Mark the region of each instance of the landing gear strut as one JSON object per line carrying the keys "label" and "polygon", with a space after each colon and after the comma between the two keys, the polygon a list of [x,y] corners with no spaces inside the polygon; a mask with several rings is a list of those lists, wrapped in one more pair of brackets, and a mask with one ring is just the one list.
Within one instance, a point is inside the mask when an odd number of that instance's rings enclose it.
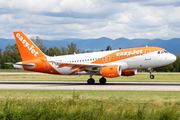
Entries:
{"label": "landing gear strut", "polygon": [[152,68],[150,66],[148,69],[150,72],[150,79],[154,79],[155,77],[156,76],[152,75]]}
{"label": "landing gear strut", "polygon": [[99,79],[100,84],[105,84],[106,83],[106,79],[103,77]]}
{"label": "landing gear strut", "polygon": [[91,77],[96,73],[90,72],[90,77],[87,81],[88,84],[94,84],[95,82],[95,80]]}

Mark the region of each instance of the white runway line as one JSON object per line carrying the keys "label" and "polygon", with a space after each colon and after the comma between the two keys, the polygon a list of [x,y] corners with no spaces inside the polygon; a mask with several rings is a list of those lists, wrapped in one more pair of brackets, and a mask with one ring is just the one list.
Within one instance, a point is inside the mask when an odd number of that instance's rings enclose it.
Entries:
{"label": "white runway line", "polygon": [[156,82],[109,82],[104,85],[97,83],[93,85],[89,85],[85,82],[46,82],[38,81],[34,82],[20,81],[7,81],[9,82],[0,81],[0,89],[35,89],[54,90],[120,90],[125,91],[123,90],[136,91],[180,91],[180,83]]}
{"label": "white runway line", "polygon": [[35,74],[33,75],[40,74],[45,74],[47,73],[43,73],[33,72],[0,72],[0,75],[6,74],[4,75],[9,74],[33,74],[31,75]]}

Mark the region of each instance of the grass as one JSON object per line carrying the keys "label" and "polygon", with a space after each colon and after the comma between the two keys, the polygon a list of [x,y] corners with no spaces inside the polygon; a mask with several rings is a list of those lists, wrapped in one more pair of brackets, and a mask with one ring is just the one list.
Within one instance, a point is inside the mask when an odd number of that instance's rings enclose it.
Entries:
{"label": "grass", "polygon": [[0,69],[0,72],[30,72],[28,71],[17,69]]}
{"label": "grass", "polygon": [[[27,74],[19,74],[13,73],[11,74],[0,74],[0,81],[82,81],[86,82],[89,77],[89,75],[80,75],[82,76],[76,75],[68,75],[70,76],[64,75],[59,75],[41,74],[33,74],[35,75]],[[150,79],[148,73],[138,73],[137,75],[128,77],[122,76],[115,78],[107,78],[107,82],[180,82],[180,74],[178,73],[154,73],[155,77],[155,79]],[[101,76],[93,76],[93,78],[97,81],[95,82],[99,82],[99,78],[101,78]]]}
{"label": "grass", "polygon": [[[98,119],[102,120],[117,119],[141,119],[152,120],[156,119],[163,120],[175,120],[180,119],[180,92],[154,91],[113,91],[77,90],[15,90],[0,90],[0,119],[35,119],[54,119],[54,120],[58,119],[67,120],[65,119],[74,120],[84,119],[89,120]],[[16,74],[0,74],[0,80],[3,81],[85,81],[90,77],[86,75],[80,76],[68,76],[54,75],[42,74],[34,75],[24,74],[22,75],[14,73]],[[145,73],[140,73],[135,76],[129,77],[108,78],[107,81],[124,82],[175,82],[180,82],[180,73],[155,73],[155,79],[149,79],[149,74]],[[93,76],[94,79],[98,80],[101,76]]]}
{"label": "grass", "polygon": [[[131,92],[125,91],[119,92],[121,91],[68,91],[44,90],[46,91],[40,90],[27,90],[23,91],[17,90],[0,90],[1,93],[8,93],[12,95],[3,96],[5,95],[1,94],[0,105],[0,119],[54,119],[54,120],[58,119],[62,119],[66,120],[67,119],[72,120],[87,119],[85,120],[101,119],[105,120],[110,119],[143,119],[152,120],[156,119],[167,120],[173,120],[180,119],[180,102],[179,100],[180,92],[149,92],[151,91],[143,92],[137,91]],[[12,97],[18,93],[22,97]],[[93,96],[99,95],[98,99]],[[37,95],[32,97],[31,94]],[[69,96],[64,97],[65,94]]]}
{"label": "grass", "polygon": [[107,99],[119,99],[126,100],[134,102],[139,101],[147,101],[166,102],[175,102],[180,100],[180,92],[171,92],[165,91],[167,92],[161,91],[122,91],[100,90],[7,90],[3,89],[5,90],[0,90],[0,99],[9,98],[25,99],[27,98],[36,100],[41,99],[59,98],[59,97],[64,99],[71,98],[73,97],[71,96],[75,93],[78,98],[89,99],[102,99],[100,98]]}

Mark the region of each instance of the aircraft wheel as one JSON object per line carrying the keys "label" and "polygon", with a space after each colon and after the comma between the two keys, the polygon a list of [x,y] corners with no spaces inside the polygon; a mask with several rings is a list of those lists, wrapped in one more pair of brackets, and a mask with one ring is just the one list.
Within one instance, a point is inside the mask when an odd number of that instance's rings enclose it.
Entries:
{"label": "aircraft wheel", "polygon": [[103,77],[99,79],[100,84],[105,84],[106,83],[106,79]]}
{"label": "aircraft wheel", "polygon": [[150,79],[154,79],[155,76],[154,75],[150,75]]}
{"label": "aircraft wheel", "polygon": [[87,83],[90,84],[94,84],[95,82],[96,81],[92,78],[91,78],[87,80]]}

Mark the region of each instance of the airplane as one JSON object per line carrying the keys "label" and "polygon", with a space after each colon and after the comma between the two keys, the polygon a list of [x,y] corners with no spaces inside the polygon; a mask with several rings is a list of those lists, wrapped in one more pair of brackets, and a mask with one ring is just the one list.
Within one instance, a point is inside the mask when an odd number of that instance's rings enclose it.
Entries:
{"label": "airplane", "polygon": [[150,79],[154,79],[155,75],[152,75],[152,68],[157,67],[164,66],[174,62],[176,60],[176,56],[166,51],[165,49],[157,47],[147,47],[149,46],[143,47],[126,49],[116,50],[104,51],[98,52],[86,53],[67,55],[57,56],[51,57],[44,54],[26,35],[21,31],[13,32],[19,49],[22,60],[21,62],[13,63],[6,63],[13,65],[14,68],[45,73],[61,75],[83,75],[87,74],[91,76],[87,81],[88,84],[94,84],[95,80],[91,77],[94,75],[100,75],[103,77],[99,79],[100,84],[106,84],[106,78],[112,78],[122,76],[132,76],[137,74],[137,69],[143,69],[147,68],[150,72]]}

